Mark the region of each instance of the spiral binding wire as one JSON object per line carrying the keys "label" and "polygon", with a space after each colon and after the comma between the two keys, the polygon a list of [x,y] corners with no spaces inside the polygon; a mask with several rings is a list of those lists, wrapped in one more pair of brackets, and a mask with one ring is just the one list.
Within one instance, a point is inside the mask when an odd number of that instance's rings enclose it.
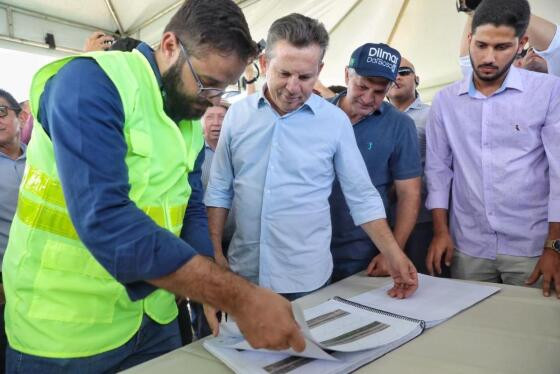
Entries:
{"label": "spiral binding wire", "polygon": [[353,306],[360,309],[368,311],[377,313],[382,315],[389,316],[403,320],[409,321],[410,322],[419,323],[422,330],[422,332],[425,328],[426,323],[425,321],[401,315],[383,310],[371,307],[342,298],[343,297],[335,296],[334,300]]}

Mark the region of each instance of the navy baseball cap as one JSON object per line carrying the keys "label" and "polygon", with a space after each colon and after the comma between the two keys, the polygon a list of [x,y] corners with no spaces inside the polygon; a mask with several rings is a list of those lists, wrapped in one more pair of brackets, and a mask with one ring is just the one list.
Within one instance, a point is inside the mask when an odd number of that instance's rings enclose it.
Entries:
{"label": "navy baseball cap", "polygon": [[352,53],[348,67],[354,69],[358,75],[366,77],[382,77],[392,81],[396,80],[401,60],[401,55],[396,49],[392,48],[385,44],[366,43],[358,48]]}

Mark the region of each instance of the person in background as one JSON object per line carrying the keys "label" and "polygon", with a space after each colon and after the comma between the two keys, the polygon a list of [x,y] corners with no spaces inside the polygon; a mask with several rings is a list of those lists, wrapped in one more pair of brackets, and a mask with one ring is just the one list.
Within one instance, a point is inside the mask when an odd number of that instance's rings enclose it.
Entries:
{"label": "person in background", "polygon": [[[400,111],[410,116],[414,121],[417,131],[423,172],[425,166],[426,144],[426,124],[428,117],[430,106],[424,103],[421,99],[417,89],[420,83],[420,78],[413,64],[407,58],[402,58],[398,71],[398,75],[395,83],[388,92],[387,97],[392,104]],[[431,215],[429,211],[425,208],[425,203],[427,192],[425,177],[423,175],[422,184],[422,197],[420,206],[420,210],[416,224],[412,231],[405,247],[405,251],[420,273],[427,273],[427,269],[425,264],[428,248],[431,242],[433,235],[433,229]],[[449,269],[445,268],[444,276],[449,276]]]}
{"label": "person in background", "polygon": [[[386,212],[390,217],[389,192],[394,186],[397,198],[396,212],[392,219],[394,223],[392,233],[399,247],[404,249],[416,221],[419,209],[422,171],[417,136],[413,120],[408,116],[400,112],[391,104],[383,100],[396,78],[401,56],[398,51],[384,44],[367,43],[356,49],[352,54],[348,65],[345,70],[345,81],[348,89],[332,98],[330,102],[342,109],[351,122],[355,139],[367,169],[369,178],[381,196]],[[332,231],[331,251],[334,265],[332,281],[337,281],[367,268],[367,274],[373,276],[386,276],[390,274],[390,268],[385,256],[371,240],[367,233],[353,222],[344,192],[344,186],[336,178],[329,201],[331,213]],[[423,266],[424,258],[414,266]]]}
{"label": "person in background", "polygon": [[[18,192],[24,171],[26,160],[26,145],[20,141],[20,131],[25,118],[22,109],[12,95],[4,90],[0,89],[0,211],[0,265],[2,262],[7,245],[12,221],[15,215],[18,198]],[[0,374],[5,371],[5,353],[7,344],[4,326],[4,311],[5,301],[2,274],[0,270]]]}
{"label": "person in background", "polygon": [[33,116],[30,109],[29,104],[29,100],[25,101],[18,103],[22,110],[21,114],[22,118],[22,125],[20,133],[20,141],[27,145],[29,142],[31,137],[33,126]]}
{"label": "person in background", "polygon": [[440,273],[442,261],[451,267],[452,278],[496,282],[517,285],[533,284],[542,276],[543,295],[549,296],[553,287],[560,299],[560,159],[560,79],[552,75],[532,72],[512,66],[514,59],[529,39],[526,34],[530,18],[530,6],[526,0],[485,0],[475,10],[468,39],[472,71],[464,79],[445,88],[436,94],[432,104],[426,132],[427,147],[425,171],[428,183],[427,208],[433,211],[434,236],[428,252],[427,266],[430,273]]}
{"label": "person in background", "polygon": [[[204,151],[204,160],[201,170],[201,178],[204,191],[206,191],[212,162],[217,145],[225,115],[229,107],[228,103],[222,100],[218,105],[214,105],[207,108],[201,120],[205,142]],[[212,333],[204,314],[202,305],[190,300],[191,317],[194,334],[198,340]],[[228,264],[226,259],[228,246],[234,231],[233,222],[233,211],[228,216],[223,235],[222,246],[226,252],[224,254],[220,253],[215,257],[216,263],[228,269]]]}
{"label": "person in background", "polygon": [[84,52],[101,51],[107,51],[115,41],[116,38],[101,31],[95,31],[87,38],[84,44],[83,50]]}

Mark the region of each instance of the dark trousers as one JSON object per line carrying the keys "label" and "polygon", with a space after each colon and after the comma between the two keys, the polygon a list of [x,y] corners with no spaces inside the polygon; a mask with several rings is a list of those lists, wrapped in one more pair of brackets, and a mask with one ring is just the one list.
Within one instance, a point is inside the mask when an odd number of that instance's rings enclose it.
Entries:
{"label": "dark trousers", "polygon": [[334,283],[366,269],[371,261],[371,257],[367,259],[333,259],[333,272],[331,276],[331,283]]}
{"label": "dark trousers", "polygon": [[210,335],[212,333],[204,313],[202,304],[192,301],[189,301],[190,305],[191,316],[192,326],[196,339],[200,339]]}
{"label": "dark trousers", "polygon": [[[433,237],[433,227],[432,222],[417,223],[408,239],[405,249],[407,255],[413,263],[419,273],[427,274],[426,261],[429,246]],[[336,282],[366,269],[373,258],[365,259],[333,259],[334,263],[333,273],[331,277],[331,282]],[[442,274],[437,276],[450,278],[450,269],[444,264],[442,264]]]}
{"label": "dark trousers", "polygon": [[3,374],[5,371],[6,363],[5,359],[7,344],[7,339],[5,330],[4,315],[5,304],[1,304],[3,305],[0,305],[1,323],[1,327],[0,325],[1,330],[0,335],[0,374]]}
{"label": "dark trousers", "polygon": [[180,341],[179,332],[176,319],[167,325],[160,325],[145,315],[139,330],[127,343],[115,349],[92,356],[66,359],[60,358],[51,358],[35,356],[20,352],[8,347],[6,354],[6,372],[11,373],[39,373],[44,374],[73,373],[90,374],[119,372],[159,356],[180,347]]}
{"label": "dark trousers", "polygon": [[211,330],[205,317],[202,304],[197,303],[191,300],[187,301],[182,299],[177,305],[179,310],[178,320],[182,344],[183,346],[189,344],[194,340],[200,339],[211,334]]}
{"label": "dark trousers", "polygon": [[[433,238],[433,226],[432,222],[417,223],[408,239],[405,249],[406,254],[413,263],[419,273],[427,274],[428,272],[426,266],[426,260],[428,249]],[[436,276],[448,278],[450,277],[450,269],[446,265],[442,263],[442,274]]]}
{"label": "dark trousers", "polygon": [[315,292],[327,286],[331,283],[331,279],[329,279],[329,280],[317,289],[315,290],[303,292],[287,293],[280,293],[279,295],[283,296],[284,297],[290,301],[293,301],[310,294]]}
{"label": "dark trousers", "polygon": [[182,346],[189,344],[193,341],[193,333],[191,327],[191,321],[188,308],[188,302],[186,299],[182,299],[177,302],[178,312],[178,317],[177,317]]}
{"label": "dark trousers", "polygon": [[7,339],[5,328],[4,314],[5,306],[5,300],[3,288],[2,272],[0,270],[0,286],[2,295],[0,302],[0,374],[2,374],[5,372],[6,364],[5,355],[6,357]]}

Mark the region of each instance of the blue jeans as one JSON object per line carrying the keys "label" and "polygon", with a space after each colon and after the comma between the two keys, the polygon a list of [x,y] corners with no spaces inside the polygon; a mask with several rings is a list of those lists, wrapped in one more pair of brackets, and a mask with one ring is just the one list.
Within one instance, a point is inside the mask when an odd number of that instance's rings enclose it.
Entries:
{"label": "blue jeans", "polygon": [[331,283],[331,282],[330,278],[327,282],[317,289],[312,291],[303,292],[289,293],[280,293],[280,295],[284,297],[290,301],[293,301],[300,298],[312,293],[323,288],[327,286]]}
{"label": "blue jeans", "polygon": [[333,259],[333,272],[331,276],[331,282],[334,283],[359,272],[365,270],[371,261],[371,258],[367,259]]}
{"label": "blue jeans", "polygon": [[127,343],[120,347],[103,353],[88,357],[63,359],[41,357],[26,354],[15,350],[8,346],[6,353],[6,373],[39,373],[43,374],[68,373],[92,374],[103,373],[112,373],[129,368],[166,353],[181,346],[181,341],[177,319],[166,325],[160,325],[145,315],[139,330]]}

